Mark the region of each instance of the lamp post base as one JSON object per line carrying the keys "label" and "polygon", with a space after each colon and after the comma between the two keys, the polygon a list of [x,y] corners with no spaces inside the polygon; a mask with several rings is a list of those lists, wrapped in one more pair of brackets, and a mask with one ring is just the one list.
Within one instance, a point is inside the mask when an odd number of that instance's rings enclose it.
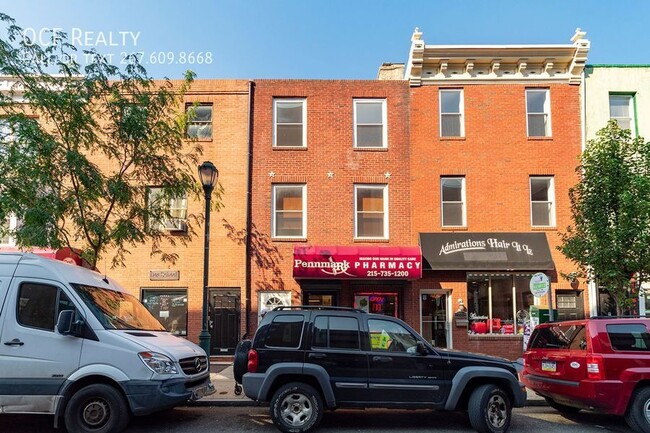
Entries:
{"label": "lamp post base", "polygon": [[207,330],[203,329],[199,335],[199,346],[205,351],[207,355],[209,361],[210,353],[210,348],[211,336],[209,332]]}

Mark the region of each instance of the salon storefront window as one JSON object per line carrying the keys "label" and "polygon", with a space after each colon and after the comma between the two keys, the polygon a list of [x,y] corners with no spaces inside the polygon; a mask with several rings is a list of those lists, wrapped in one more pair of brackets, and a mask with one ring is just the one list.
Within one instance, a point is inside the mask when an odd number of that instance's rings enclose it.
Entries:
{"label": "salon storefront window", "polygon": [[527,318],[530,305],[534,305],[534,298],[529,289],[530,281],[533,274],[487,273],[469,273],[467,279],[469,326],[468,333],[473,334],[523,334],[524,322]]}

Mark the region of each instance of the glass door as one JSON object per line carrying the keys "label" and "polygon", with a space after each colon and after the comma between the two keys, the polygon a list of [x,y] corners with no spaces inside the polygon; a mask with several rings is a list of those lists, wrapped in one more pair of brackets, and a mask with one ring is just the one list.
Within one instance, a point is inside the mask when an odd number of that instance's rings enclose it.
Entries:
{"label": "glass door", "polygon": [[432,293],[422,293],[421,298],[421,335],[435,347],[447,348],[450,347],[451,341],[448,311],[448,296],[446,292],[434,292]]}

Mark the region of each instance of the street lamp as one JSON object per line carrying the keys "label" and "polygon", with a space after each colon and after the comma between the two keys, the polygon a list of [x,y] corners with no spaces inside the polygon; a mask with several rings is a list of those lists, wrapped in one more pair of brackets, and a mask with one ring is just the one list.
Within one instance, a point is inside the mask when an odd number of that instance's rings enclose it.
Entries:
{"label": "street lamp", "polygon": [[209,256],[210,211],[211,195],[218,178],[218,170],[213,163],[205,160],[198,168],[199,177],[204,190],[205,200],[205,220],[204,255],[203,282],[202,328],[199,338],[199,345],[206,353],[209,360],[210,352],[210,341],[211,337],[208,328],[208,278]]}

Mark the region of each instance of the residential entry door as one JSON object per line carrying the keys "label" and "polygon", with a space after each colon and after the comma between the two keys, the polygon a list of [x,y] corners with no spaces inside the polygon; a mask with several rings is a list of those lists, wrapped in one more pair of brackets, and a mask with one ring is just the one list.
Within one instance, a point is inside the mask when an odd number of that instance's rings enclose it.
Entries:
{"label": "residential entry door", "polygon": [[211,324],[211,355],[229,355],[233,354],[240,337],[240,291],[237,287],[236,289],[210,289],[210,296]]}
{"label": "residential entry door", "polygon": [[451,348],[451,331],[448,301],[448,294],[444,291],[434,291],[430,292],[421,292],[421,335],[435,347],[446,348]]}

